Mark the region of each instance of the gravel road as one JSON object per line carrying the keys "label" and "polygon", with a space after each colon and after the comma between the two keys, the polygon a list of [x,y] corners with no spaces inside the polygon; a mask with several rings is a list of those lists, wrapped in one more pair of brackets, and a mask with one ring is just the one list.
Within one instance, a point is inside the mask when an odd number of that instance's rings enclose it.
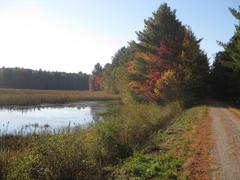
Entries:
{"label": "gravel road", "polygon": [[211,175],[211,179],[216,180],[240,180],[240,118],[233,113],[228,110],[227,108],[219,106],[211,106],[209,109],[209,116],[212,124],[212,136],[214,144],[213,145],[212,155],[214,160],[213,161]]}

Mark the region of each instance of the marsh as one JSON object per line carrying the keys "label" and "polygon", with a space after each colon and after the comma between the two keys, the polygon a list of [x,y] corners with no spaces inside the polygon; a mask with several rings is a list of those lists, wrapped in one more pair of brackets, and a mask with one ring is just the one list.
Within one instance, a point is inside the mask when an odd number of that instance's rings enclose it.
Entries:
{"label": "marsh", "polygon": [[33,106],[12,106],[4,107],[0,109],[0,128],[1,134],[19,134],[35,133],[43,131],[57,132],[65,128],[83,127],[95,122],[102,120],[102,114],[106,112],[109,106],[118,103],[115,101],[81,101],[77,102],[58,104],[45,104]]}

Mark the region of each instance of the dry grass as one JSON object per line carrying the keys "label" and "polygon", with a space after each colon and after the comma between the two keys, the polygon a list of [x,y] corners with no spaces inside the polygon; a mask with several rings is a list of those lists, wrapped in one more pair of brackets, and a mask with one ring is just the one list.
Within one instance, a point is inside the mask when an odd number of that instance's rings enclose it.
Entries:
{"label": "dry grass", "polygon": [[228,109],[237,116],[240,117],[240,109],[238,108],[229,107]]}
{"label": "dry grass", "polygon": [[71,91],[49,90],[43,90],[13,89],[0,89],[0,106],[21,105],[36,105],[44,103],[61,103],[73,101],[84,100],[115,100],[119,99],[119,96],[115,95],[106,94],[106,93],[101,91],[97,92],[83,91]]}
{"label": "dry grass", "polygon": [[184,170],[190,168],[183,165],[187,160],[198,152],[190,147],[194,142],[192,134],[195,127],[201,125],[207,114],[207,106],[196,107],[182,111],[180,104],[176,102],[165,106],[159,106],[155,104],[131,104],[113,107],[105,117],[103,121],[86,129],[81,129],[68,133],[63,133],[52,135],[46,134],[31,136],[8,136],[0,138],[1,151],[0,162],[0,179],[100,179],[165,179],[187,179],[190,174],[183,174]]}
{"label": "dry grass", "polygon": [[194,140],[192,148],[196,150],[195,154],[191,160],[190,170],[189,179],[192,180],[198,179],[201,180],[206,180],[210,179],[209,173],[210,169],[210,165],[212,162],[211,154],[211,150],[213,146],[213,144],[211,136],[211,123],[210,119],[206,118],[199,127],[196,128],[193,137]]}
{"label": "dry grass", "polygon": [[109,113],[105,118],[105,120],[86,129],[81,129],[68,133],[63,133],[51,135],[49,134],[44,134],[32,136],[12,136],[0,137],[1,147],[2,152],[8,152],[0,155],[0,179],[76,179],[106,179],[110,177],[115,168],[126,158],[132,155],[134,151],[142,150],[149,141],[153,133],[167,126],[167,122],[181,112],[181,107],[177,102],[163,107],[153,104],[135,104],[113,107]]}

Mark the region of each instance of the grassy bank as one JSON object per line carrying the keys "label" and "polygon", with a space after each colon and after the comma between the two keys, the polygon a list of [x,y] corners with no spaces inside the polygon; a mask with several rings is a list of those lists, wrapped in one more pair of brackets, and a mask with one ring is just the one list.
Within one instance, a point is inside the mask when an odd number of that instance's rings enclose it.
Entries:
{"label": "grassy bank", "polygon": [[152,104],[134,104],[121,106],[112,108],[110,112],[102,123],[97,124],[87,129],[80,129],[70,133],[64,133],[56,135],[50,135],[46,134],[23,137],[1,137],[1,160],[0,158],[1,177],[5,179],[94,179],[105,179],[109,178],[116,179],[132,178],[139,179],[166,179],[187,176],[188,163],[188,159],[194,154],[194,150],[190,148],[192,130],[206,116],[207,108],[203,106],[189,109],[183,111],[178,103],[173,103],[163,107]]}
{"label": "grassy bank", "polygon": [[136,153],[132,156],[123,162],[121,166],[115,171],[117,177],[125,177],[139,179],[188,179],[190,173],[192,156],[193,157],[196,155],[197,151],[193,146],[194,140],[194,129],[201,125],[202,120],[206,119],[207,113],[207,109],[204,105],[199,107],[195,107],[184,111],[179,115],[172,119],[168,126],[164,129],[159,129],[157,132],[153,133],[151,137],[147,147],[142,151]]}
{"label": "grassy bank", "polygon": [[36,105],[44,103],[61,103],[73,101],[84,100],[116,100],[120,98],[116,95],[110,95],[103,92],[99,92],[79,91],[70,91],[48,90],[32,90],[12,89],[0,89],[0,106],[21,105]]}

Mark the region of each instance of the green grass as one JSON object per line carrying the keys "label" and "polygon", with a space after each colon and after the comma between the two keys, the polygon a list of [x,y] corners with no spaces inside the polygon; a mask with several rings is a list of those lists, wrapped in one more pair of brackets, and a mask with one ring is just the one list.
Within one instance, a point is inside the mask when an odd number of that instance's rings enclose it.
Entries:
{"label": "green grass", "polygon": [[37,105],[45,103],[61,103],[73,101],[86,100],[119,100],[119,98],[117,95],[113,95],[107,94],[103,92],[78,91],[70,91],[48,90],[34,90],[14,89],[0,89],[0,106],[22,105]]}
{"label": "green grass", "polygon": [[2,179],[24,179],[28,180],[35,179],[117,179],[174,179],[179,177],[183,177],[184,165],[189,157],[193,155],[194,151],[188,146],[192,143],[189,137],[194,126],[198,124],[206,115],[206,107],[198,107],[183,111],[178,103],[174,103],[164,106],[160,106],[153,104],[132,104],[113,107],[110,112],[106,115],[105,120],[86,129],[75,130],[69,133],[64,133],[53,135],[46,134],[29,136],[9,137],[1,137],[0,141],[2,142],[0,167]]}
{"label": "green grass", "polygon": [[189,164],[188,160],[195,154],[195,150],[190,147],[193,142],[192,135],[192,130],[200,124],[202,120],[206,118],[207,114],[207,106],[201,106],[199,107],[195,107],[184,111],[177,117],[172,119],[170,123],[166,129],[160,129],[156,132],[152,134],[150,141],[146,146],[146,148],[141,151],[140,150],[140,154],[135,155],[126,160],[115,172],[116,176],[120,179],[123,177],[129,177],[133,179],[162,179],[160,180],[169,179],[187,179],[188,173]]}
{"label": "green grass", "polygon": [[120,170],[116,173],[115,177],[118,179],[128,179],[126,178],[135,179],[143,179],[141,180],[150,179],[176,179],[178,178],[179,170],[181,167],[183,162],[181,158],[177,157],[167,156],[169,155],[159,156],[152,156],[139,153],[135,154],[125,161]]}

